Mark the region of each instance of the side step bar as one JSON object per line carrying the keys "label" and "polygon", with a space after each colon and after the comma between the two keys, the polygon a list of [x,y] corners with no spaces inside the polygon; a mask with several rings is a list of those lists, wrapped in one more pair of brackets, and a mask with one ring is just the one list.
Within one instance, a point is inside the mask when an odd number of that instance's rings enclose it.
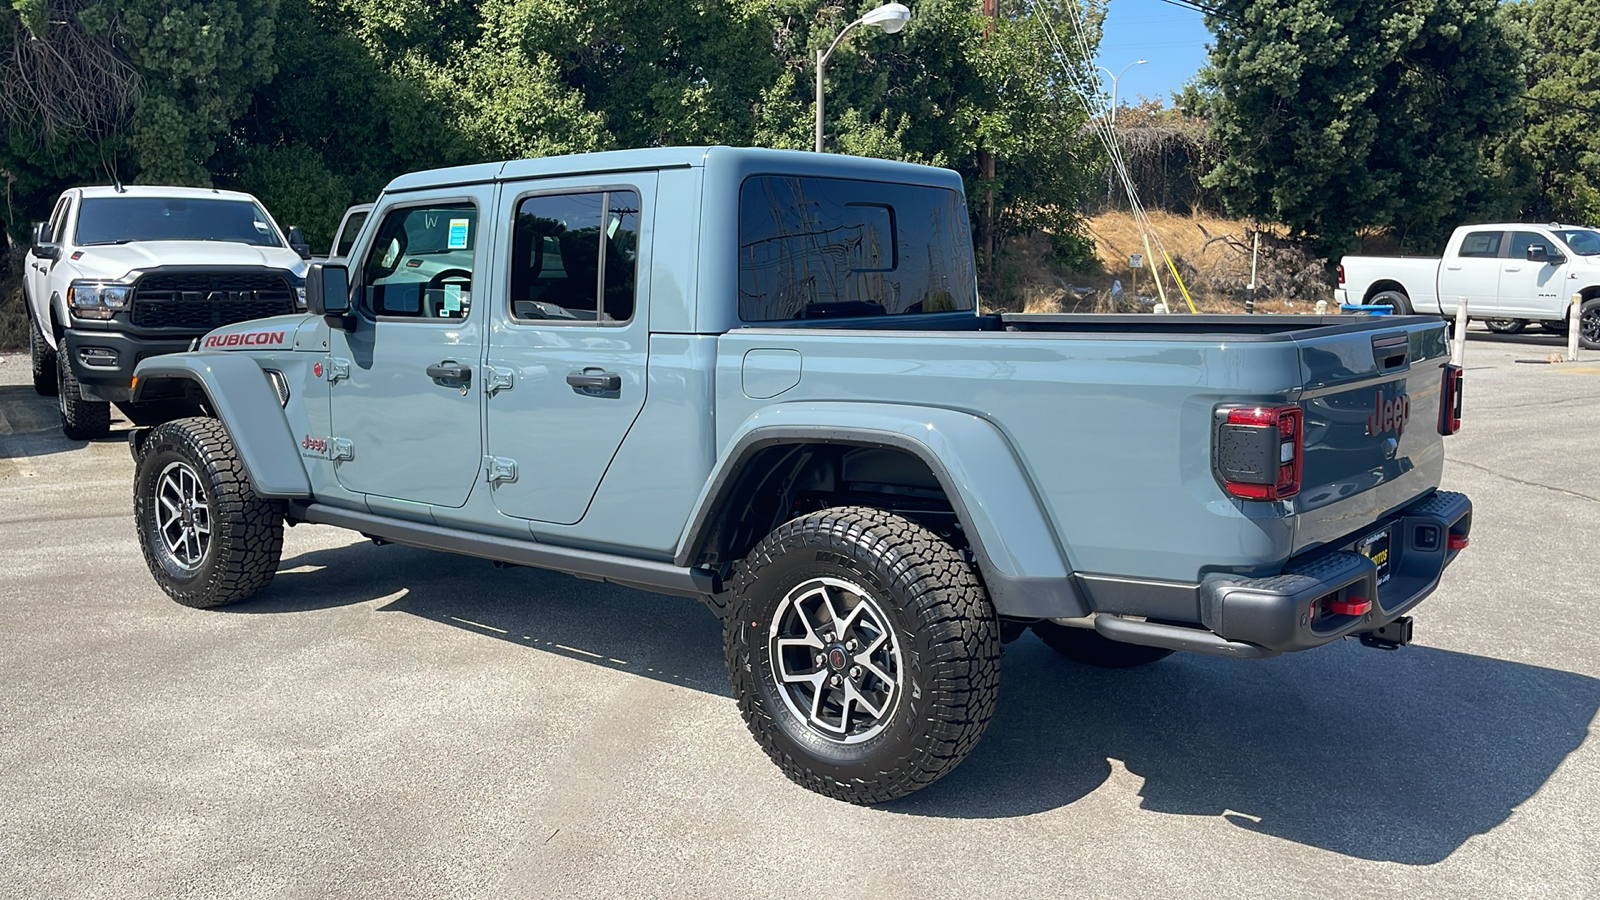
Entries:
{"label": "side step bar", "polygon": [[638,559],[511,538],[480,534],[349,510],[318,503],[290,503],[289,517],[294,520],[340,527],[397,544],[447,552],[564,573],[670,595],[701,598],[721,592],[720,579],[711,570],[679,567],[670,563]]}
{"label": "side step bar", "polygon": [[1254,644],[1227,640],[1207,630],[1123,618],[1101,614],[1094,617],[1094,629],[1104,637],[1121,642],[1242,659],[1255,659],[1275,657],[1281,653]]}

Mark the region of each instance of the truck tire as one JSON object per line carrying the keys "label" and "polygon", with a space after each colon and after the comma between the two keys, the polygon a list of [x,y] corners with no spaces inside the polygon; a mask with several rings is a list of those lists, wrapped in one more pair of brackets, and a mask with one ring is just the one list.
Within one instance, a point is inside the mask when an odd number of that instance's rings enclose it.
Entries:
{"label": "truck tire", "polygon": [[56,363],[58,405],[64,434],[71,440],[90,440],[107,436],[110,426],[110,403],[87,400],[82,397],[80,384],[72,372],[67,353],[56,352]]}
{"label": "truck tire", "polygon": [[1413,311],[1407,295],[1401,291],[1387,290],[1378,293],[1367,300],[1367,305],[1380,306],[1390,306],[1393,315],[1411,315]]}
{"label": "truck tire", "polygon": [[1529,325],[1528,320],[1509,318],[1492,318],[1484,320],[1485,324],[1491,332],[1502,334],[1515,334],[1520,333]]}
{"label": "truck tire", "polygon": [[1580,310],[1579,327],[1580,331],[1579,336],[1580,344],[1584,349],[1595,350],[1600,350],[1600,296],[1584,301]]}
{"label": "truck tire", "polygon": [[274,576],[282,551],[284,504],[256,496],[230,437],[219,421],[207,418],[184,418],[154,428],[141,446],[135,480],[135,520],[141,547],[149,569],[164,592],[184,606],[210,608],[246,599],[265,587]]}
{"label": "truck tire", "polygon": [[46,341],[37,323],[30,317],[29,326],[31,371],[33,386],[37,393],[44,396],[52,396],[57,393],[56,352]]}
{"label": "truck tire", "polygon": [[738,705],[751,734],[787,777],[804,787],[833,798],[861,805],[890,801],[930,785],[955,768],[976,745],[991,719],[998,693],[1000,644],[997,614],[971,565],[945,540],[905,518],[872,508],[836,507],[801,516],[779,527],[750,552],[735,574],[731,611],[725,623],[726,660]]}
{"label": "truck tire", "polygon": [[1158,661],[1172,654],[1174,650],[1119,642],[1105,637],[1093,629],[1067,626],[1047,621],[1039,621],[1032,624],[1033,631],[1044,643],[1063,656],[1074,661],[1098,667],[1117,669],[1137,667]]}

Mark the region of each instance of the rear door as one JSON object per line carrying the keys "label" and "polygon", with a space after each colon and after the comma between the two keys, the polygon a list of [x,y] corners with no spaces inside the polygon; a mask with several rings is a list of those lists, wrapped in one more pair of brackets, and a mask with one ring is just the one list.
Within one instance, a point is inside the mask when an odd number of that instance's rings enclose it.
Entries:
{"label": "rear door", "polygon": [[1301,493],[1293,500],[1298,516],[1297,546],[1303,549],[1347,535],[1352,521],[1370,520],[1428,492],[1438,484],[1443,468],[1443,440],[1437,429],[1447,351],[1444,328],[1437,322],[1419,322],[1392,327],[1308,337],[1299,341],[1303,383],[1301,405],[1305,411],[1305,448]]}
{"label": "rear door", "polygon": [[1499,281],[1497,311],[1508,317],[1533,318],[1559,318],[1562,311],[1561,293],[1566,276],[1567,266],[1565,261],[1558,265],[1547,261],[1530,261],[1526,256],[1531,247],[1542,246],[1548,255],[1564,252],[1566,248],[1553,238],[1535,231],[1518,230],[1510,233],[1509,246]]}
{"label": "rear door", "polygon": [[567,525],[581,521],[612,460],[645,402],[649,334],[647,314],[656,175],[648,172],[503,184],[500,205],[507,294],[494,310],[498,324],[490,338],[486,372],[488,447],[495,505],[505,514],[538,522]]}
{"label": "rear door", "polygon": [[1439,273],[1439,289],[1441,309],[1454,312],[1461,297],[1467,298],[1469,313],[1495,312],[1499,302],[1498,288],[1507,236],[1505,232],[1493,229],[1470,231],[1453,251],[1447,249],[1447,254],[1441,261]]}

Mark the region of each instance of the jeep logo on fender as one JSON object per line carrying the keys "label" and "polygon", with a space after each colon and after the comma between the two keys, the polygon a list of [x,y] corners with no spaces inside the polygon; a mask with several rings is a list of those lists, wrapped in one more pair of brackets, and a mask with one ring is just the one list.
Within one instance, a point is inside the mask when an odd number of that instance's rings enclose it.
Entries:
{"label": "jeep logo on fender", "polygon": [[306,434],[301,443],[303,454],[320,458],[326,458],[328,450],[328,440],[324,438],[315,438]]}
{"label": "jeep logo on fender", "polygon": [[286,338],[286,331],[261,331],[207,336],[202,347],[211,348],[227,348],[274,345],[284,345]]}
{"label": "jeep logo on fender", "polygon": [[1367,434],[1375,436],[1393,429],[1397,437],[1402,435],[1409,418],[1409,396],[1401,394],[1393,398],[1386,398],[1380,388],[1376,394],[1374,413],[1369,418],[1367,424]]}

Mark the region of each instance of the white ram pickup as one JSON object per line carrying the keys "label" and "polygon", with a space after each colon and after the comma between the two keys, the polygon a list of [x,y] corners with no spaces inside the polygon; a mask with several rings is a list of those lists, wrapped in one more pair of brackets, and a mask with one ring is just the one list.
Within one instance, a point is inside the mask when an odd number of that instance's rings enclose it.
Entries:
{"label": "white ram pickup", "polygon": [[111,403],[117,403],[134,422],[163,414],[128,402],[134,368],[142,358],[189,349],[193,340],[218,327],[249,319],[296,312],[304,307],[304,279],[309,248],[293,226],[286,235],[256,198],[244,193],[181,187],[119,186],[73,188],[62,193],[48,222],[36,224],[25,272],[33,383],[39,394],[59,396],[63,430],[74,440],[101,437],[109,430]]}
{"label": "white ram pickup", "polygon": [[1533,321],[1556,333],[1566,333],[1571,296],[1582,296],[1580,339],[1586,349],[1600,349],[1600,230],[1567,225],[1487,224],[1457,227],[1442,258],[1345,256],[1341,262],[1336,299],[1342,304],[1365,304],[1392,307],[1397,314],[1425,313],[1455,316],[1460,297],[1466,299],[1469,318],[1484,321],[1492,330],[1508,333],[1520,331]]}

